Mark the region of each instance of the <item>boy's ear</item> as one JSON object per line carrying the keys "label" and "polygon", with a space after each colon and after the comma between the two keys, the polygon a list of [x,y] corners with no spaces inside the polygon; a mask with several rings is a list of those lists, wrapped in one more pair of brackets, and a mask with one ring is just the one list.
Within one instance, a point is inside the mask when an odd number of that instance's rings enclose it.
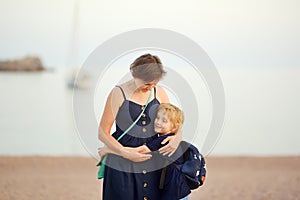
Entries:
{"label": "boy's ear", "polygon": [[[179,128],[179,124],[177,123],[173,126],[173,128],[172,128],[171,132],[174,132],[175,134],[178,131]],[[175,131],[176,131],[176,132]]]}

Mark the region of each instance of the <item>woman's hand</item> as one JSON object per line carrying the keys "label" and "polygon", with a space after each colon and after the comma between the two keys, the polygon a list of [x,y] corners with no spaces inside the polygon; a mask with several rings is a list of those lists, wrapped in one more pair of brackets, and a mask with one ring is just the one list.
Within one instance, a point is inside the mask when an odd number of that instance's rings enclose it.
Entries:
{"label": "woman's hand", "polygon": [[[121,156],[125,158],[134,162],[142,162],[147,160],[151,158],[153,156],[150,154],[144,154],[137,151],[139,150],[138,148],[126,147],[122,147],[121,150]],[[107,154],[114,154],[119,155],[115,152],[113,151],[109,148],[105,146],[104,147],[100,147],[98,148],[98,152],[100,159],[100,160]]]}
{"label": "woman's hand", "polygon": [[163,147],[159,149],[159,152],[165,156],[166,155],[170,156],[173,155],[179,145],[182,140],[182,132],[180,128],[177,133],[173,136],[169,136],[165,139],[163,140],[161,144],[166,144],[168,141],[169,143]]}
{"label": "woman's hand", "polygon": [[135,151],[127,150],[125,147],[124,150],[122,154],[122,158],[123,157],[134,162],[142,162],[150,159],[153,156],[150,154],[145,154],[139,153]]}

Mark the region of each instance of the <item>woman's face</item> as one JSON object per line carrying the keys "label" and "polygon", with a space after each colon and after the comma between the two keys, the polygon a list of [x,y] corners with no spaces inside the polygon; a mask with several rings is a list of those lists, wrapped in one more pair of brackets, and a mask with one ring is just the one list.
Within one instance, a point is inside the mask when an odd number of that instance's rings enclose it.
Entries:
{"label": "woman's face", "polygon": [[134,79],[137,89],[143,92],[145,92],[149,91],[153,88],[156,87],[156,86],[158,82],[158,80],[152,81],[150,82],[146,82],[140,79],[136,78]]}

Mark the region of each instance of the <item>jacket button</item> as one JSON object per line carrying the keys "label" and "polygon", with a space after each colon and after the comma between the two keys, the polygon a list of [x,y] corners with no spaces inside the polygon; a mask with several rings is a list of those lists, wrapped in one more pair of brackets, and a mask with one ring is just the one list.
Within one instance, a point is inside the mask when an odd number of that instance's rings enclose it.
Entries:
{"label": "jacket button", "polygon": [[144,113],[143,112],[142,117],[146,117],[146,114]]}
{"label": "jacket button", "polygon": [[142,173],[145,174],[148,172],[145,170],[143,170]]}
{"label": "jacket button", "polygon": [[141,110],[142,110],[146,107],[143,106],[141,106]]}
{"label": "jacket button", "polygon": [[148,200],[148,198],[146,197],[144,197],[144,200]]}
{"label": "jacket button", "polygon": [[147,187],[147,183],[144,183],[143,186],[145,189]]}
{"label": "jacket button", "polygon": [[144,119],[142,122],[142,125],[145,125],[146,123],[146,121]]}
{"label": "jacket button", "polygon": [[142,131],[145,132],[147,131],[146,128],[143,128]]}

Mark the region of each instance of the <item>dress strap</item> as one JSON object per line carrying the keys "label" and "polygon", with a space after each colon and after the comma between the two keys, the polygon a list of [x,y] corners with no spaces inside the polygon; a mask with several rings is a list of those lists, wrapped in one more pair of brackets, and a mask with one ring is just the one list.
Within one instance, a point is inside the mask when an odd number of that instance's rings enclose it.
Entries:
{"label": "dress strap", "polygon": [[156,87],[154,87],[154,98],[156,98]]}
{"label": "dress strap", "polygon": [[115,86],[119,88],[120,88],[121,91],[125,100],[126,100],[126,97],[124,92],[121,86],[117,85]]}

